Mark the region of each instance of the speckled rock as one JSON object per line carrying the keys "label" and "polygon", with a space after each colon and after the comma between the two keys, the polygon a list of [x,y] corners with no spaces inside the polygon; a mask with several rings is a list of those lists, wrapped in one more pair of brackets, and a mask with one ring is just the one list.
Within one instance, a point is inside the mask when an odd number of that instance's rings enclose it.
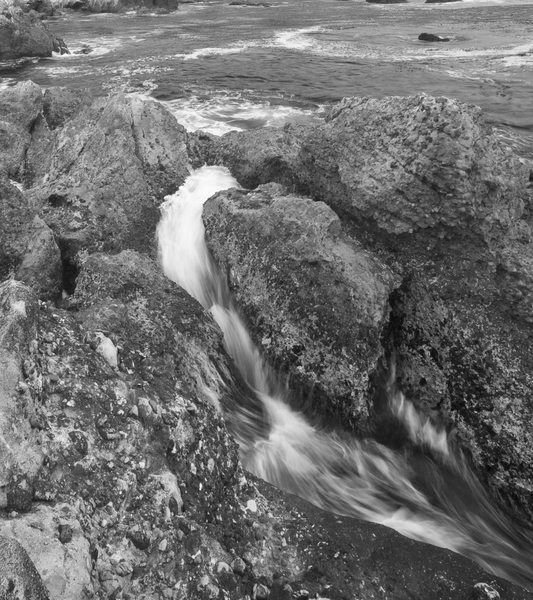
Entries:
{"label": "speckled rock", "polygon": [[395,276],[382,262],[343,233],[340,221],[336,214],[324,203],[288,194],[280,185],[259,186],[253,193],[234,190],[217,194],[206,203],[203,214],[208,245],[221,267],[229,273],[230,285],[237,303],[248,319],[255,339],[277,369],[290,374],[291,389],[299,390],[303,399],[312,398],[312,408],[323,415],[340,417],[344,423],[364,431],[368,418],[368,379],[382,353],[380,336],[389,312],[388,297],[395,285]]}
{"label": "speckled rock", "polygon": [[0,597],[9,600],[49,600],[50,597],[35,567],[24,548],[16,540],[0,536]]}

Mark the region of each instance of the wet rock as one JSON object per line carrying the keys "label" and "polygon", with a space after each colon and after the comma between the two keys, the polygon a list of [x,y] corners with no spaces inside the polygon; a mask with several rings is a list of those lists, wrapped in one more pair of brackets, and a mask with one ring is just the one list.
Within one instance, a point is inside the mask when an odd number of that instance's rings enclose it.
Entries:
{"label": "wet rock", "polygon": [[[441,36],[433,34],[425,33],[421,33],[418,38],[419,40],[429,42],[446,42],[450,41],[450,38],[441,37]],[[426,0],[426,3],[430,2],[434,2],[437,0]],[[446,0],[449,1],[459,1],[457,0]]]}
{"label": "wet rock", "polygon": [[473,588],[473,596],[474,600],[500,600],[500,595],[497,590],[485,583],[476,583]]}
{"label": "wet rock", "polygon": [[265,185],[250,193],[232,190],[218,194],[206,203],[203,214],[208,245],[221,267],[229,273],[230,285],[237,303],[248,319],[254,339],[278,369],[290,373],[292,390],[301,389],[301,398],[313,397],[312,410],[327,416],[341,416],[344,423],[363,431],[368,418],[367,395],[369,373],[374,369],[382,350],[379,341],[382,329],[388,318],[388,298],[396,279],[380,260],[363,250],[359,244],[344,233],[338,216],[325,204],[289,194],[279,186]]}
{"label": "wet rock", "polygon": [[8,599],[19,600],[49,600],[49,595],[35,567],[24,548],[16,540],[0,536],[0,597]]}

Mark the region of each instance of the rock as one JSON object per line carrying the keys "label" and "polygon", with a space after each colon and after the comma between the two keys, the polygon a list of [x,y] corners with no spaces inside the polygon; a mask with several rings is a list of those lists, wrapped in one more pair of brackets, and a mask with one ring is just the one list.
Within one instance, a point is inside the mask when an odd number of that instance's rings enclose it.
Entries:
{"label": "rock", "polygon": [[52,34],[48,29],[38,18],[34,18],[32,14],[24,14],[19,8],[9,7],[0,14],[0,60],[4,60],[25,57],[50,57],[54,51],[68,50],[64,42]]}
{"label": "rock", "polygon": [[248,319],[254,339],[272,361],[275,368],[290,373],[291,390],[300,390],[302,401],[312,397],[311,411],[330,418],[336,417],[360,431],[364,430],[368,420],[367,392],[369,383],[368,378],[381,354],[380,335],[388,316],[388,298],[396,279],[380,260],[363,250],[353,239],[343,233],[340,219],[325,203],[290,195],[281,186],[265,185],[252,192],[231,191],[219,193],[205,204],[203,214],[208,245],[222,269],[227,271],[236,302]]}
{"label": "rock", "polygon": [[35,291],[41,299],[45,300],[58,298],[61,294],[62,288],[62,266],[60,250],[55,241],[52,231],[37,215],[33,220],[32,225],[27,234],[28,245],[22,256],[22,260],[16,271],[15,278],[25,283]]}
{"label": "rock", "polygon": [[426,3],[442,3],[453,2],[462,1],[460,0],[426,0]]}
{"label": "rock", "polygon": [[117,13],[135,10],[142,12],[148,11],[159,13],[159,14],[174,11],[178,9],[178,0],[118,0],[107,0],[103,2],[99,0],[69,0],[64,6],[71,9],[91,12],[102,13],[108,12],[113,13]]}
{"label": "rock", "polygon": [[405,3],[408,1],[406,0],[367,0],[365,1],[369,3],[382,4],[390,4],[401,3]]}
{"label": "rock", "polygon": [[[429,42],[446,42],[450,41],[450,38],[443,37],[433,34],[425,33],[421,33],[418,38],[419,40]],[[430,2],[434,2],[438,0],[426,0],[426,3]],[[458,0],[444,0],[447,1],[460,1]]]}
{"label": "rock", "polygon": [[71,89],[63,87],[52,87],[44,89],[43,96],[43,114],[50,129],[55,129],[61,126],[70,118],[79,112],[85,107],[89,105],[92,99],[91,91],[87,89]]}
{"label": "rock", "polygon": [[[72,517],[72,511],[68,506],[60,505],[54,508],[49,506],[39,506],[25,518],[19,518],[5,522],[0,522],[0,535],[18,540],[28,553],[41,577],[45,586],[53,600],[69,600],[73,598],[80,598],[93,589],[90,578],[89,563],[89,543],[82,535],[79,521]],[[57,521],[60,517],[64,520],[64,527],[71,527],[71,537],[67,553],[63,544],[57,536]]]}
{"label": "rock", "polygon": [[269,590],[265,585],[261,584],[255,584],[253,590],[253,600],[266,600],[269,596]]}
{"label": "rock", "polygon": [[69,543],[72,539],[73,535],[73,531],[71,526],[67,524],[60,524],[58,528],[58,535],[59,541],[63,544]]}
{"label": "rock", "polygon": [[11,600],[49,600],[49,595],[35,567],[24,548],[16,540],[0,536],[0,597]]}
{"label": "rock", "polygon": [[0,176],[0,280],[4,279],[15,272],[20,267],[24,254],[27,250],[27,244],[32,228],[33,210],[23,194],[14,186]]}
{"label": "rock", "polygon": [[31,341],[35,338],[38,319],[38,300],[31,290],[19,282],[8,280],[0,285],[0,421],[1,425],[0,450],[3,458],[0,464],[0,506],[13,510],[27,511],[31,505],[33,480],[42,464],[42,449],[39,444],[39,434],[35,432],[26,416],[36,415],[35,395],[27,388],[21,386],[21,393],[17,391],[19,382],[24,381],[24,359],[28,354]]}
{"label": "rock", "polygon": [[[70,294],[75,286],[75,277],[84,260],[83,256],[98,250],[115,250],[128,247],[154,252],[153,243],[155,227],[159,217],[158,206],[166,194],[175,191],[183,181],[189,170],[185,141],[185,131],[168,111],[156,102],[145,102],[137,97],[114,96],[110,98],[98,99],[71,118],[50,138],[43,134],[45,143],[32,145],[30,151],[32,162],[47,165],[40,177],[33,177],[33,186],[27,193],[41,210],[41,216],[54,232],[63,253],[63,260],[71,270],[71,281],[65,287]],[[85,102],[84,98],[68,100],[69,107],[59,107],[50,94],[45,103],[45,115],[51,115],[55,105],[61,114],[76,112]],[[52,118],[52,125],[58,122],[56,118]]]}
{"label": "rock", "polygon": [[473,588],[473,594],[474,600],[500,600],[500,595],[497,590],[485,583],[476,583]]}
{"label": "rock", "polygon": [[9,177],[16,177],[21,169],[31,138],[30,131],[38,117],[42,108],[42,95],[39,86],[31,82],[24,82],[0,91],[0,137],[2,141],[0,145],[0,176]]}

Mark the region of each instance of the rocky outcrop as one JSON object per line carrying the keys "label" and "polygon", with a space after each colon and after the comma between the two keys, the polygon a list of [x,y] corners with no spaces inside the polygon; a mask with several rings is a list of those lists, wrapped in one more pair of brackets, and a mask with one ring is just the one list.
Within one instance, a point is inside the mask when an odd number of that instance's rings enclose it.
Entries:
{"label": "rocky outcrop", "polygon": [[[443,37],[433,34],[425,33],[421,33],[418,38],[419,40],[429,42],[446,42],[450,41],[450,38],[447,38]],[[426,4],[428,1],[430,2],[434,2],[434,0],[430,0],[426,0]],[[460,1],[458,0],[446,0],[449,1]]]}
{"label": "rocky outcrop", "polygon": [[204,135],[191,136],[190,151],[195,160],[226,164],[245,187],[253,187],[271,180],[327,203],[344,218],[343,227],[367,250],[382,258],[404,282],[391,297],[392,318],[382,340],[389,356],[396,358],[398,383],[416,405],[437,421],[451,427],[496,496],[517,515],[530,521],[533,516],[530,490],[533,480],[531,449],[531,384],[527,375],[531,370],[531,233],[527,208],[531,202],[527,189],[529,170],[486,126],[479,109],[450,100],[421,96],[379,100],[349,98],[333,108],[324,125],[298,126],[228,134],[217,140]]}
{"label": "rocky outcrop", "polygon": [[[56,236],[66,263],[74,276],[84,260],[84,254],[100,250],[116,250],[126,248],[154,250],[154,230],[159,217],[158,207],[165,195],[174,191],[182,184],[189,170],[184,131],[161,105],[155,102],[146,102],[136,97],[116,97],[96,100],[87,106],[88,99],[75,97],[61,104],[49,95],[45,96],[44,115],[34,132],[25,167],[26,185],[30,188],[28,195]],[[73,290],[72,280],[67,286],[68,292]],[[49,129],[47,117],[56,129]],[[61,128],[56,126],[66,119]]]}
{"label": "rocky outcrop", "polygon": [[166,13],[177,10],[179,4],[178,0],[68,0],[64,6],[71,9],[97,13],[111,12],[109,13],[118,13],[126,11],[136,10],[142,12],[146,12]]}
{"label": "rocky outcrop", "polygon": [[63,40],[52,34],[42,22],[37,12],[24,13],[20,8],[0,4],[0,60],[13,59],[23,57],[43,57],[52,56],[52,52],[69,53],[68,49]]}
{"label": "rocky outcrop", "polygon": [[368,422],[368,377],[375,369],[382,352],[380,337],[389,312],[388,298],[396,279],[385,265],[343,233],[339,217],[325,204],[289,194],[280,185],[259,186],[254,192],[231,191],[220,193],[207,202],[203,213],[209,247],[222,269],[229,273],[230,286],[238,305],[248,319],[256,343],[272,361],[276,369],[290,374],[290,387],[307,404],[306,411],[342,420],[343,424],[363,432]]}
{"label": "rocky outcrop", "polygon": [[[246,398],[257,417],[253,435],[264,437],[269,430],[253,392],[247,388],[224,349],[221,332],[201,306],[161,274],[154,259],[153,233],[163,195],[178,188],[189,170],[189,161],[226,160],[254,186],[266,177],[303,192],[316,184],[317,194],[339,196],[338,212],[348,215],[361,191],[339,194],[355,181],[326,174],[330,163],[317,153],[313,168],[312,157],[331,125],[250,132],[249,137],[230,135],[216,143],[208,136],[188,136],[169,114],[158,104],[120,96],[101,99],[26,84],[1,92],[0,125],[11,135],[2,137],[1,173],[0,402],[0,479],[0,535],[20,541],[39,572],[47,592],[36,582],[38,597],[66,600],[73,598],[204,598],[377,597],[433,599],[472,594],[475,584],[487,583],[505,598],[531,598],[531,594],[485,573],[466,559],[407,540],[381,527],[330,515],[263,484],[241,470],[237,448],[223,414]],[[243,300],[252,279],[248,267],[272,287],[271,296],[254,300],[271,320],[272,331],[292,319],[303,348],[274,338],[269,345],[303,371],[308,385],[318,353],[332,366],[315,385],[343,390],[336,370],[346,374],[350,362],[373,365],[381,352],[377,333],[383,329],[383,349],[403,352],[398,369],[407,388],[410,364],[421,338],[410,337],[411,312],[423,284],[408,285],[416,264],[432,304],[420,318],[421,336],[432,334],[441,304],[460,295],[437,267],[457,263],[457,274],[477,272],[476,291],[493,289],[479,279],[495,271],[480,250],[489,243],[507,290],[494,298],[508,308],[514,302],[526,324],[528,282],[527,225],[515,219],[521,208],[508,202],[506,173],[494,171],[496,182],[482,201],[467,189],[462,199],[476,198],[467,229],[447,212],[430,226],[446,234],[420,258],[431,237],[425,224],[416,225],[414,208],[406,218],[406,231],[398,234],[390,225],[394,204],[389,190],[385,213],[369,208],[378,201],[369,197],[342,226],[330,208],[270,185],[252,193],[231,192],[208,202],[212,240],[217,227],[235,228],[232,252],[242,252],[242,265],[225,256],[222,235],[217,252],[242,279],[233,283]],[[339,351],[327,326],[348,327],[369,346],[346,339]],[[436,414],[459,414],[459,394],[450,410],[414,395],[418,403]],[[513,410],[507,410],[506,434],[491,440],[495,445],[518,431]],[[474,417],[463,426],[464,440],[476,442]],[[470,248],[477,249],[475,266],[458,259]],[[57,243],[61,256],[63,299],[59,299]],[[506,448],[505,460],[515,468],[518,458]],[[451,248],[449,263],[440,263],[444,248]],[[506,476],[518,490],[517,470]],[[347,310],[353,297],[357,301],[358,315]],[[475,231],[466,245],[461,237],[466,229]],[[259,242],[268,249],[268,261],[260,257]],[[6,551],[27,562],[12,544]],[[340,290],[347,301],[341,304],[331,289]],[[300,301],[306,309],[282,311]],[[444,364],[446,377],[461,379]],[[500,203],[496,220],[490,203]],[[280,267],[277,279],[267,263]],[[454,172],[460,194],[464,181]],[[298,263],[301,273],[284,267]],[[460,290],[475,289],[469,280]]]}

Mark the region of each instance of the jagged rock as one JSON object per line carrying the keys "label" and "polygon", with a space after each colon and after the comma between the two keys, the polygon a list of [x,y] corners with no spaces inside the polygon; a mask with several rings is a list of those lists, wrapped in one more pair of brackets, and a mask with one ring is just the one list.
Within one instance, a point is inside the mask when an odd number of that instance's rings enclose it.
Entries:
{"label": "jagged rock", "polygon": [[20,264],[28,242],[29,233],[31,229],[33,217],[33,211],[24,195],[14,185],[0,176],[0,280],[4,279],[15,272]]}
{"label": "jagged rock", "polygon": [[344,423],[363,430],[368,418],[368,378],[381,354],[380,335],[388,317],[388,298],[396,279],[384,264],[343,233],[339,218],[327,205],[306,198],[290,195],[279,185],[264,185],[251,192],[232,190],[217,194],[206,203],[203,214],[208,245],[223,270],[227,270],[235,300],[250,322],[253,336],[277,369],[290,373],[292,390],[300,389],[302,398],[312,397],[313,408],[324,415],[341,417]]}
{"label": "jagged rock", "polygon": [[35,216],[27,235],[28,244],[22,256],[22,260],[16,271],[15,278],[26,283],[29,287],[33,288],[41,299],[54,299],[60,297],[62,290],[62,267],[60,251],[55,241],[52,231],[40,218]]}
{"label": "jagged rock", "polygon": [[77,113],[83,108],[89,105],[92,100],[92,95],[90,90],[86,89],[71,89],[64,87],[53,87],[44,89],[43,98],[43,114],[50,129],[55,129],[61,126],[70,118]]}
{"label": "jagged rock", "polygon": [[49,600],[49,595],[35,567],[27,553],[18,541],[0,535],[0,597],[9,600]]}
{"label": "jagged rock", "polygon": [[[431,42],[446,42],[450,41],[450,38],[441,37],[441,36],[433,34],[425,33],[423,33],[419,35],[418,39],[422,41]],[[439,1],[441,0],[426,0],[426,4],[428,1],[431,2]],[[447,1],[460,1],[458,0],[444,0]]]}
{"label": "jagged rock", "polygon": [[38,310],[38,302],[33,292],[21,283],[10,280],[0,284],[0,384],[0,424],[1,428],[0,451],[2,458],[0,465],[0,507],[18,510],[29,510],[32,498],[32,482],[41,465],[43,458],[40,442],[40,434],[32,429],[29,419],[37,413],[35,398],[24,382],[24,368],[29,368],[23,361],[31,351],[28,347],[36,335]]}
{"label": "jagged rock", "polygon": [[30,131],[42,108],[42,96],[40,87],[32,82],[24,82],[0,91],[0,176],[15,177],[18,173],[21,167],[31,139]]}
{"label": "jagged rock", "polygon": [[52,34],[39,18],[37,13],[24,14],[19,8],[11,7],[4,8],[4,10],[0,15],[0,60],[12,59],[22,57],[43,57],[52,56],[53,51],[64,53],[69,51],[63,41]]}
{"label": "jagged rock", "polygon": [[[134,248],[152,252],[155,227],[159,217],[158,207],[165,194],[175,191],[183,181],[189,170],[185,141],[185,131],[162,105],[135,97],[114,96],[110,98],[98,99],[49,135],[43,123],[43,131],[29,151],[32,163],[47,165],[37,175],[32,176],[33,186],[27,193],[40,209],[40,214],[56,235],[66,262],[70,264],[74,275],[82,263],[84,254],[104,249]],[[45,102],[45,114],[50,115],[50,104]]]}

